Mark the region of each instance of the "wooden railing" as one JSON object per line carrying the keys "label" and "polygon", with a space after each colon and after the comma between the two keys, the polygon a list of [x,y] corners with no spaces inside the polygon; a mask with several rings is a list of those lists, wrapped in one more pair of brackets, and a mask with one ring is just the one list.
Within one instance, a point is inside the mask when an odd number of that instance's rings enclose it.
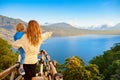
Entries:
{"label": "wooden railing", "polygon": [[19,63],[16,63],[16,64],[9,68],[0,73],[0,80],[4,79],[6,77],[10,74],[11,74],[10,79],[10,80],[19,80],[23,77],[21,75],[19,76],[15,79],[14,79],[15,75],[15,71],[17,70],[17,67],[19,67]]}
{"label": "wooden railing", "polygon": [[[56,63],[57,62],[51,61],[50,57],[45,50],[41,50],[39,55],[41,55],[40,61],[37,62],[40,64],[40,69],[39,73],[36,74],[36,80],[63,80],[63,75],[61,73],[57,73],[57,71],[55,67]],[[0,73],[0,80],[4,79],[6,77],[10,74],[11,74],[10,79],[11,80],[21,80],[22,78],[22,77],[20,74],[16,79],[15,76],[15,72],[17,69],[18,66],[19,68],[19,63],[16,63],[16,64],[9,68]],[[45,66],[46,70],[47,71],[43,72],[43,66]]]}

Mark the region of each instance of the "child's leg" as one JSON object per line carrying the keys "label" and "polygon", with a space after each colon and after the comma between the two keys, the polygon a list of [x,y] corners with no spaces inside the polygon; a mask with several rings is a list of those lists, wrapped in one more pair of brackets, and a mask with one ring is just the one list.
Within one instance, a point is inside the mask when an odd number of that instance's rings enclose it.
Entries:
{"label": "child's leg", "polygon": [[20,64],[19,72],[21,75],[25,75],[25,71],[23,67],[23,64]]}
{"label": "child's leg", "polygon": [[20,60],[20,66],[19,71],[21,75],[25,75],[25,72],[23,66],[25,56],[24,52],[20,52],[21,57]]}
{"label": "child's leg", "polygon": [[22,56],[18,55],[18,61],[16,62],[20,62],[21,57]]}
{"label": "child's leg", "polygon": [[20,68],[23,68],[23,64],[20,64]]}
{"label": "child's leg", "polygon": [[20,53],[21,57],[20,60],[20,64],[21,66],[19,67],[23,67],[24,60],[25,58],[25,54],[24,53]]}

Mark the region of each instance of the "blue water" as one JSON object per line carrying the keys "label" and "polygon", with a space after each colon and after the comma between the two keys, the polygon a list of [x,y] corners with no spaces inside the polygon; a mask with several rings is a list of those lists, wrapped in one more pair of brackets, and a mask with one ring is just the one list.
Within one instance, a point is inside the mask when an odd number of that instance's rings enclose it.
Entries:
{"label": "blue water", "polygon": [[60,64],[64,62],[66,58],[68,58],[72,56],[77,56],[81,58],[87,65],[89,61],[94,57],[98,55],[102,55],[104,51],[109,50],[114,44],[115,43],[120,43],[120,35],[84,35],[86,36],[82,36],[68,37],[53,37],[47,40],[42,44],[41,49],[45,49],[48,53],[50,56],[52,60],[57,60]]}

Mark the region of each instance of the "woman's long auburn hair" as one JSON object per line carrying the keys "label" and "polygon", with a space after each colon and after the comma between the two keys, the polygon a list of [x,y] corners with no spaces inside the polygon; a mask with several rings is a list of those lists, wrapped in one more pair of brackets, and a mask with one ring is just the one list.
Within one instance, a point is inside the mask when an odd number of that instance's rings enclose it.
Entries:
{"label": "woman's long auburn hair", "polygon": [[41,37],[41,29],[37,21],[33,20],[30,20],[28,24],[27,31],[26,30],[27,37],[29,41],[31,44],[31,45],[35,46],[38,45],[38,44],[40,40],[39,40]]}

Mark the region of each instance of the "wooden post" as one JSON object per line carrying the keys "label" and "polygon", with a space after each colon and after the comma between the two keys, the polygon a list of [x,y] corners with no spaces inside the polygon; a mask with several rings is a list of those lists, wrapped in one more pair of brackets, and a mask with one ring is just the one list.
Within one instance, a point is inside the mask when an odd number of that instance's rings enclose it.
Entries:
{"label": "wooden post", "polygon": [[40,55],[41,53],[41,58],[40,63],[41,61],[40,66],[40,74],[43,75],[43,66],[45,58],[45,50],[41,50]]}
{"label": "wooden post", "polygon": [[19,63],[16,64],[9,68],[0,73],[0,80],[4,78],[12,72],[15,68],[19,66]]}
{"label": "wooden post", "polygon": [[41,58],[40,69],[40,74],[43,75],[43,66],[44,60],[44,56],[45,55],[41,54],[42,57]]}
{"label": "wooden post", "polygon": [[21,80],[22,79],[22,75],[18,76],[15,80]]}
{"label": "wooden post", "polygon": [[14,71],[12,71],[11,75],[10,80],[14,80],[15,73],[15,69]]}

